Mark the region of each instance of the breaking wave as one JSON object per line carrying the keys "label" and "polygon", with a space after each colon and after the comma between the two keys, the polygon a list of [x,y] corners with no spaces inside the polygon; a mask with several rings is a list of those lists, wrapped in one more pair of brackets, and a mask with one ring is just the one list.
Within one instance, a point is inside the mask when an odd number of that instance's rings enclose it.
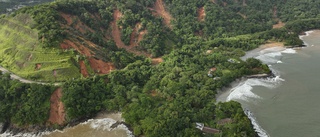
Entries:
{"label": "breaking wave", "polygon": [[[256,78],[248,79],[240,83],[235,87],[230,90],[230,94],[227,96],[226,101],[234,100],[237,101],[244,101],[248,102],[253,103],[262,99],[263,98],[256,94],[252,91],[253,87],[258,87],[258,86],[262,87],[271,88],[269,89],[275,88],[281,85],[281,83],[286,79],[282,79],[279,71],[273,68],[273,65],[276,64],[282,63],[282,60],[283,54],[295,54],[296,50],[292,49],[288,49],[281,47],[273,47],[265,49],[264,49],[258,52],[258,54],[252,54],[254,58],[261,60],[263,63],[268,64],[269,67],[275,76],[276,77],[260,79]],[[248,117],[251,121],[253,125],[255,130],[258,134],[261,137],[270,137],[267,133],[258,123],[252,112],[245,108],[245,112]],[[306,34],[309,35],[310,31]]]}
{"label": "breaking wave", "polygon": [[263,63],[268,64],[273,73],[274,73],[275,77],[274,78],[256,79],[258,78],[251,79],[247,79],[246,81],[239,83],[236,87],[232,88],[230,93],[227,98],[226,101],[235,100],[241,100],[250,102],[259,99],[261,99],[261,97],[252,92],[252,88],[255,86],[260,86],[268,88],[275,88],[280,85],[282,81],[284,81],[285,80],[280,77],[280,73],[276,70],[272,68],[272,65],[275,64],[282,63],[281,58],[282,60],[283,53],[289,54],[293,54],[297,52],[293,49],[286,49],[282,47],[271,47],[273,48],[269,48],[259,51],[259,54],[254,57],[255,58],[261,60]]}
{"label": "breaking wave", "polygon": [[60,130],[50,131],[35,133],[23,133],[13,134],[10,132],[6,132],[2,134],[0,134],[0,137],[41,137],[46,135],[50,135],[52,133],[56,132],[63,133],[68,131],[66,130],[71,130],[75,128],[77,128],[77,126],[88,125],[91,129],[95,130],[106,131],[121,130],[125,130],[126,133],[128,137],[134,137],[133,133],[123,124],[120,124],[118,125],[114,128],[110,127],[113,125],[117,122],[116,120],[109,118],[103,118],[101,119],[90,119],[85,122],[81,123],[75,127],[67,128],[66,129],[62,131]]}
{"label": "breaking wave", "polygon": [[252,124],[255,131],[257,132],[260,137],[269,137],[269,135],[267,133],[258,123],[252,112],[246,109],[244,112],[245,112],[245,113],[251,121]]}
{"label": "breaking wave", "polygon": [[[308,36],[315,31],[307,31],[306,30],[305,35],[299,35],[299,37],[302,41],[303,39],[303,41],[304,45],[309,46],[310,46],[309,44],[304,41],[303,38]],[[312,46],[314,46],[314,45],[310,45]]]}

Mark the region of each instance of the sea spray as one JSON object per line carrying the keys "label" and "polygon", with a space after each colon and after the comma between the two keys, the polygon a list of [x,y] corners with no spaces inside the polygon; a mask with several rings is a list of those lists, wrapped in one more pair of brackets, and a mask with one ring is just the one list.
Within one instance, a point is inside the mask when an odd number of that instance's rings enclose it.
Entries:
{"label": "sea spray", "polygon": [[239,100],[250,102],[254,101],[257,99],[261,99],[261,97],[252,92],[252,88],[255,86],[260,86],[268,88],[275,88],[280,85],[281,81],[283,81],[285,80],[279,77],[281,76],[276,76],[272,78],[259,79],[255,78],[253,79],[249,79],[245,81],[240,83],[235,87],[231,89],[231,93],[228,96],[226,100],[227,101],[236,100],[241,101]]}
{"label": "sea spray", "polygon": [[[284,54],[295,54],[296,50],[292,49],[288,49],[283,47],[273,47],[269,48],[252,51],[241,59],[245,60],[252,57],[260,60],[264,63],[268,65],[274,75],[274,77],[265,78],[261,79],[256,78],[248,79],[244,81],[242,81],[237,85],[226,93],[228,93],[224,101],[228,101],[233,100],[242,102],[244,101],[248,103],[255,104],[263,99],[262,97],[253,92],[253,87],[263,87],[271,89],[276,88],[281,85],[284,80],[285,82],[285,79],[281,78],[281,72],[273,68],[273,65],[277,64],[282,63],[282,58]],[[267,132],[258,124],[258,122],[251,111],[245,109],[245,112],[248,117],[251,121],[253,125],[255,130],[258,134],[259,136],[263,137],[267,137],[269,136]],[[220,100],[222,99],[218,99],[216,100]]]}
{"label": "sea spray", "polygon": [[[310,34],[314,32],[315,31],[307,31],[306,30],[305,35],[299,35],[299,39],[303,40],[303,44],[307,46],[311,46],[304,40],[304,37],[306,37],[310,35]],[[314,46],[313,44],[312,46]]]}
{"label": "sea spray", "polygon": [[[132,137],[134,136],[132,132],[123,124],[119,124],[114,128],[111,126],[118,122],[117,121],[113,119],[109,118],[103,118],[99,119],[90,119],[85,122],[81,123],[78,125],[73,127],[67,128],[62,131],[60,130],[40,132],[38,133],[22,133],[14,134],[10,132],[6,132],[2,134],[0,134],[0,137],[40,137],[51,136],[51,134],[58,134],[54,136],[59,136],[63,134],[66,135],[68,135],[66,133],[76,129],[77,128],[81,126],[87,126],[93,131],[97,132],[98,130],[101,132],[106,132],[106,134],[108,134],[107,132],[119,131],[121,130],[126,132],[126,136],[128,137]],[[69,133],[69,136],[75,136],[73,135]]]}
{"label": "sea spray", "polygon": [[246,109],[244,111],[248,118],[250,119],[254,129],[259,136],[262,137],[269,137],[269,136],[265,130],[259,125],[255,117],[254,116],[254,115],[250,110]]}

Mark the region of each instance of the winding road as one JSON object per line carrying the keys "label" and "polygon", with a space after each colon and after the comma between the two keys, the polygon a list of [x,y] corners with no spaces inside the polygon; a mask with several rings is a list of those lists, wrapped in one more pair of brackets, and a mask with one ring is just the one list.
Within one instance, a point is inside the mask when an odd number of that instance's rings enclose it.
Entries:
{"label": "winding road", "polygon": [[32,83],[44,85],[48,85],[53,84],[55,86],[59,86],[63,84],[61,83],[50,83],[40,82],[29,80],[19,77],[19,76],[12,73],[8,70],[0,66],[0,71],[2,71],[4,73],[9,73],[11,78],[11,79],[18,80],[23,83]]}

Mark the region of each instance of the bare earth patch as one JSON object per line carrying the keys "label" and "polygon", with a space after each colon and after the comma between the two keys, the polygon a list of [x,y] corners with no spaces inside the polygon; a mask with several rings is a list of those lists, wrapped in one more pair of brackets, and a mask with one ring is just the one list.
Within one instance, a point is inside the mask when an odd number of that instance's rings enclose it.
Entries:
{"label": "bare earth patch", "polygon": [[166,11],[165,8],[164,4],[162,0],[156,0],[155,5],[154,3],[154,8],[152,9],[154,9],[156,13],[153,14],[160,16],[164,19],[164,23],[170,28],[172,29],[172,27],[170,23],[172,19],[172,16],[169,14],[170,13]]}
{"label": "bare earth patch", "polygon": [[206,14],[205,11],[204,7],[202,7],[197,10],[198,16],[198,21],[204,21],[205,19]]}
{"label": "bare earth patch", "polygon": [[75,43],[69,40],[64,40],[60,45],[61,49],[63,47],[68,48],[72,47],[73,48],[79,52],[80,53],[88,57],[91,57],[92,55],[92,51],[86,47],[82,45],[77,46]]}
{"label": "bare earth patch", "polygon": [[115,67],[112,63],[104,62],[104,61],[93,58],[89,58],[89,62],[91,67],[96,73],[101,74],[108,74],[110,71],[115,69]]}
{"label": "bare earth patch", "polygon": [[70,49],[73,48],[69,45],[65,43],[61,43],[60,45],[61,49],[68,50],[66,49]]}
{"label": "bare earth patch", "polygon": [[85,64],[83,60],[81,60],[80,62],[79,60],[80,70],[80,71],[84,78],[85,76],[85,78],[89,77],[89,73],[88,72]]}
{"label": "bare earth patch", "polygon": [[114,20],[111,22],[112,30],[112,35],[114,40],[116,44],[119,48],[126,48],[126,45],[122,42],[121,37],[121,33],[119,28],[118,27],[116,22],[122,17],[122,13],[118,10],[115,10],[113,14],[113,16]]}
{"label": "bare earth patch", "polygon": [[157,94],[156,90],[152,90],[151,93],[152,98],[153,97],[157,96]]}
{"label": "bare earth patch", "polygon": [[259,47],[259,48],[264,49],[270,48],[273,47],[284,47],[284,43],[282,42],[271,42],[264,44]]}
{"label": "bare earth patch", "polygon": [[41,70],[40,69],[42,65],[39,63],[38,62],[35,66],[36,71],[37,70]]}
{"label": "bare earth patch", "polygon": [[280,28],[281,28],[285,26],[285,23],[284,23],[279,19],[277,14],[278,14],[277,6],[274,6],[272,10],[273,10],[273,19],[279,23],[273,25],[273,29]]}
{"label": "bare earth patch", "polygon": [[50,103],[50,113],[48,121],[49,122],[52,124],[57,124],[62,125],[64,123],[65,119],[64,105],[63,104],[61,101],[62,93],[62,88],[58,88],[56,91],[55,90],[51,96],[50,101],[51,105]]}
{"label": "bare earth patch", "polygon": [[78,17],[68,14],[64,13],[60,13],[61,16],[67,21],[67,25],[69,26],[73,24],[75,21],[76,23],[74,27],[76,29],[82,33],[84,34],[85,33],[88,31],[92,32],[92,33],[96,32],[93,30],[85,24],[83,22],[82,23]]}
{"label": "bare earth patch", "polygon": [[[152,56],[144,52],[139,51],[135,49],[136,48],[134,47],[138,45],[130,42],[132,41],[129,42],[133,45],[126,46],[121,39],[121,32],[116,22],[122,17],[122,13],[118,10],[115,10],[113,14],[113,16],[114,20],[111,22],[112,30],[112,36],[118,48],[123,48],[127,50],[129,52],[133,53],[137,55],[143,55],[147,57],[148,57]],[[139,43],[142,40],[143,36],[147,31],[145,30],[140,32],[139,33],[138,39]],[[140,41],[139,41],[139,37],[140,37]],[[137,33],[137,30],[136,31]]]}
{"label": "bare earth patch", "polygon": [[277,24],[273,25],[273,29],[281,28],[285,26],[285,25],[286,24],[281,21],[280,20]]}
{"label": "bare earth patch", "polygon": [[152,58],[152,64],[155,65],[159,64],[163,62],[163,59],[161,58]]}
{"label": "bare earth patch", "polygon": [[147,30],[141,30],[140,32],[141,27],[141,23],[137,23],[134,28],[132,33],[130,37],[130,46],[128,47],[134,47],[138,46],[138,45],[143,38],[143,37],[147,32]]}

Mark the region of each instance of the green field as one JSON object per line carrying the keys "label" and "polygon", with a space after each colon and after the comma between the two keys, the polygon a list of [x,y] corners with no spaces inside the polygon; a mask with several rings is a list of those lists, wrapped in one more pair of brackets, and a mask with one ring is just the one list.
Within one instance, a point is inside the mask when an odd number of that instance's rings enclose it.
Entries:
{"label": "green field", "polygon": [[21,14],[10,18],[0,19],[0,65],[5,68],[20,76],[25,78],[30,79],[41,81],[63,81],[69,79],[75,78],[79,78],[80,76],[78,65],[76,61],[73,61],[74,54],[73,51],[62,51],[58,46],[55,50],[54,48],[46,49],[42,48],[41,44],[41,40],[38,40],[38,34],[37,30],[31,28],[34,24],[32,19],[29,15],[25,14]]}

